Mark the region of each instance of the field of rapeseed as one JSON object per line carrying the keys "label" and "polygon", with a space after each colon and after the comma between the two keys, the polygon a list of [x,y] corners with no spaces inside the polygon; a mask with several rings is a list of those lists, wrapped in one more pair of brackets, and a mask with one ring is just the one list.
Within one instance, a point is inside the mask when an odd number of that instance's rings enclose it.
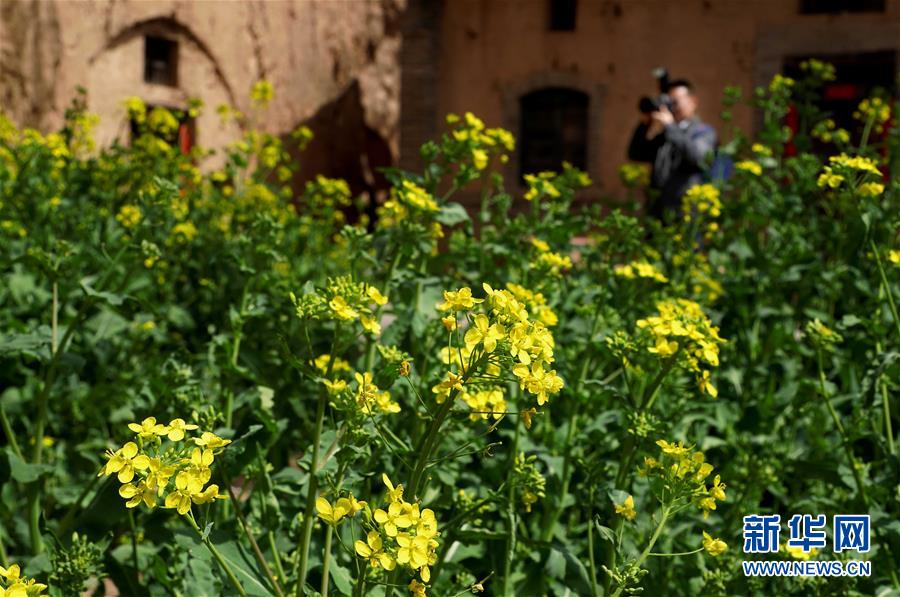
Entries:
{"label": "field of rapeseed", "polygon": [[[469,114],[448,116],[445,134],[422,147],[422,172],[388,171],[392,189],[372,222],[344,181],[318,177],[295,194],[291,153],[310,141],[306,128],[280,138],[257,130],[273,91],[265,81],[254,87],[252,113],[221,107],[221,117],[238,120],[245,134],[217,156],[196,148],[187,156],[170,144],[178,116],[130,98],[123,104],[136,128],[130,143],[97,148],[90,137],[94,119],[75,103],[61,132],[44,135],[0,120],[0,596],[98,594],[153,595],[632,595],[900,595],[900,469],[896,444],[900,366],[900,182],[900,136],[888,102],[875,96],[858,107],[859,131],[842,130],[815,108],[817,90],[833,71],[814,61],[802,82],[779,77],[746,99],[729,89],[724,110],[748,100],[761,116],[755,139],[731,127],[722,150],[734,158],[734,175],[690,190],[678,220],[666,225],[644,220],[634,209],[647,173],[631,164],[621,170],[631,200],[612,210],[577,200],[592,181],[573,167],[505,182],[497,171],[515,152],[515,138]],[[766,560],[872,562],[869,577],[745,577],[740,562],[762,557],[743,553],[743,516],[870,514],[872,546],[865,553],[787,546],[787,526]],[[781,125],[791,104],[801,111],[799,132]],[[467,208],[456,201],[463,191],[478,199]]]}

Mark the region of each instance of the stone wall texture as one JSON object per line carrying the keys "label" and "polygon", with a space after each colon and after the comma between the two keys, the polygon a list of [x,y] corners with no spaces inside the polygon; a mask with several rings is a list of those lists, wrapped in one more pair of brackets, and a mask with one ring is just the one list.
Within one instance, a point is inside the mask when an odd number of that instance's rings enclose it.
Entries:
{"label": "stone wall texture", "polygon": [[[260,123],[262,130],[284,134],[302,123],[311,123],[317,136],[308,157],[323,170],[348,170],[370,168],[373,159],[362,152],[367,138],[377,154],[373,161],[393,163],[398,156],[400,22],[406,0],[0,0],[0,103],[16,124],[47,130],[58,128],[78,86],[86,87],[88,108],[102,117],[96,136],[104,143],[129,132],[121,99],[137,95],[150,104],[183,107],[191,96],[203,99],[207,107],[196,123],[197,143],[215,150],[234,138],[235,131],[221,125],[214,108],[223,102],[251,114],[249,90],[257,80],[266,79],[275,85],[275,97]],[[144,36],[161,36],[179,42],[178,83],[175,87],[144,82]],[[327,139],[336,126],[344,126],[342,139]],[[351,177],[371,178],[371,172],[344,172]],[[334,163],[330,152],[354,163]]]}

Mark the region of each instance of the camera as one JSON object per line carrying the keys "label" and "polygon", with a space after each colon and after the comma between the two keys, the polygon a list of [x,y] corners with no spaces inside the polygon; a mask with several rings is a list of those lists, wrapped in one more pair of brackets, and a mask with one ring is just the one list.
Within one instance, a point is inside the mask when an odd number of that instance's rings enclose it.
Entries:
{"label": "camera", "polygon": [[669,73],[665,67],[658,67],[651,72],[652,76],[657,80],[659,91],[659,95],[655,96],[644,96],[640,98],[638,106],[640,113],[647,114],[657,111],[663,106],[672,111],[673,108],[671,100],[668,94],[669,86]]}

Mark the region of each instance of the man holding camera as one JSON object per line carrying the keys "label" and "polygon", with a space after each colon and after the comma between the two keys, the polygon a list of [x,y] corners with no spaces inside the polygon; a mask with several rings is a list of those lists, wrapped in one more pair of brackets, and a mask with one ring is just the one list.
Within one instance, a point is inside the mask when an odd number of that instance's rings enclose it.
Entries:
{"label": "man holding camera", "polygon": [[639,106],[642,113],[642,118],[633,135],[628,150],[628,158],[635,161],[648,162],[652,164],[650,205],[647,212],[660,220],[676,218],[681,208],[681,198],[690,186],[702,183],[704,174],[710,166],[717,143],[717,136],[713,127],[701,121],[697,115],[698,103],[691,83],[683,79],[670,81],[663,70],[658,76],[661,94],[658,98],[642,98]]}

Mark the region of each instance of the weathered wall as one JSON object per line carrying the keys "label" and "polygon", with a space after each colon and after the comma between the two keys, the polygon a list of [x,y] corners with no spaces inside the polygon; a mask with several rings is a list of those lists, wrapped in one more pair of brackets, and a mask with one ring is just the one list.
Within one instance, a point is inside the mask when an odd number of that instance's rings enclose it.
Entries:
{"label": "weathered wall", "polygon": [[[398,152],[400,18],[406,0],[281,0],[236,2],[223,0],[1,0],[0,5],[0,102],[18,124],[50,131],[61,124],[64,111],[79,84],[87,88],[89,109],[103,118],[97,136],[105,142],[127,131],[121,99],[134,94],[152,103],[183,106],[189,97],[201,97],[208,107],[197,123],[197,142],[216,149],[232,138],[235,131],[222,128],[214,107],[226,102],[250,113],[249,88],[262,77],[275,84],[275,98],[261,122],[263,130],[284,133],[313,118],[322,106],[349,96],[354,103],[337,102],[367,134],[377,136],[394,160]],[[143,82],[143,39],[147,33],[160,33],[179,41],[179,84],[177,89]],[[328,135],[327,128],[315,132]]]}
{"label": "weathered wall", "polygon": [[[900,50],[900,1],[889,0],[884,14],[798,15],[798,0],[579,0],[576,30],[571,32],[547,31],[547,0],[445,0],[440,18],[440,56],[434,65],[438,73],[436,119],[449,112],[472,110],[492,125],[502,125],[518,132],[518,96],[548,84],[562,84],[587,92],[591,97],[589,171],[605,192],[616,194],[620,189],[616,173],[637,118],[636,105],[639,96],[657,92],[649,71],[656,66],[666,65],[674,77],[689,77],[698,88],[702,116],[719,127],[720,93],[726,85],[739,85],[747,92],[780,71],[784,55]],[[745,108],[736,113],[737,122],[746,129],[752,128],[752,113]],[[516,174],[511,159],[509,175]],[[409,110],[404,97],[403,114]]]}

